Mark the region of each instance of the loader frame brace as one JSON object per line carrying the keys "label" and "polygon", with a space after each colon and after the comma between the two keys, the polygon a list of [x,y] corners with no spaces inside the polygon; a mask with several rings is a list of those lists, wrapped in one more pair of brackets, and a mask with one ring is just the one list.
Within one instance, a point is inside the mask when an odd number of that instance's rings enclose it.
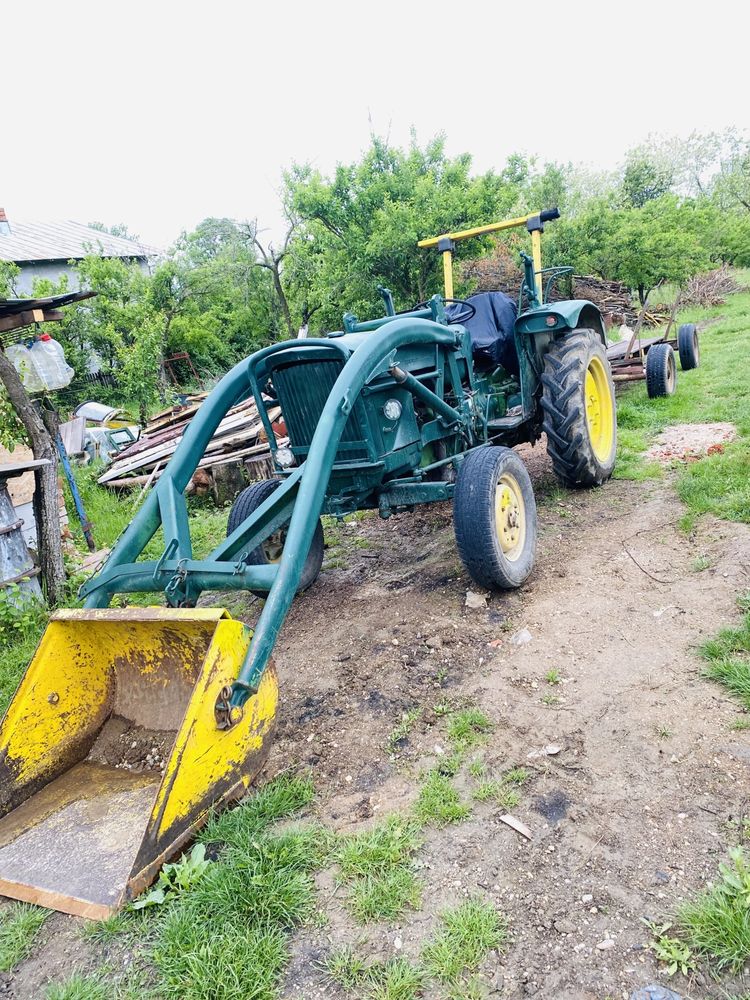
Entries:
{"label": "loader frame brace", "polygon": [[[462,345],[463,329],[434,322],[432,308],[414,316],[386,317],[378,323],[378,336],[366,338],[351,355],[332,338],[300,340],[300,349],[324,349],[345,361],[322,412],[306,458],[254,512],[204,559],[194,560],[184,492],[216,428],[228,410],[254,394],[270,443],[276,439],[263,403],[258,376],[273,353],[290,347],[288,342],[271,346],[238,363],[217,385],[188,426],[169,465],[135,517],[118,540],[105,564],[80,590],[86,608],[106,608],[115,593],[162,592],[171,607],[192,607],[203,590],[268,590],[249,650],[235,683],[216,700],[216,717],[219,728],[227,728],[239,721],[243,704],[256,692],[281,627],[295,595],[325,497],[337,450],[348,418],[359,395],[373,378],[390,373],[399,380],[405,374],[396,367],[396,350],[407,345],[440,344],[450,355]],[[247,565],[245,555],[288,521],[288,526],[282,559],[275,565]],[[402,384],[434,405],[441,419],[466,425],[469,446],[473,443],[468,414],[451,407],[417,380],[408,375]],[[393,499],[409,504],[450,496],[445,483],[423,483],[415,479],[396,488]],[[164,549],[157,560],[136,561],[161,526],[164,534]]]}

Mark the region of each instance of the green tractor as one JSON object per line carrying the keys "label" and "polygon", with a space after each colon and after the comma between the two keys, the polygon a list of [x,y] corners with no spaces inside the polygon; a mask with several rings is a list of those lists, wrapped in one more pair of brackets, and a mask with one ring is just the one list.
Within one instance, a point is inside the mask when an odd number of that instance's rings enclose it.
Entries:
{"label": "green tractor", "polygon": [[[613,471],[616,448],[616,411],[602,316],[590,301],[548,301],[551,284],[569,268],[542,269],[540,245],[544,224],[560,215],[556,209],[421,242],[443,253],[446,292],[399,314],[387,289],[381,289],[386,315],[361,322],[347,313],[340,333],[272,344],[236,365],[216,386],[191,422],[165,471],[99,570],[80,589],[85,608],[56,614],[0,728],[0,817],[0,892],[99,917],[148,885],[162,861],[185,843],[212,807],[244,790],[262,765],[275,718],[277,691],[271,653],[295,594],[314,583],[323,563],[322,513],[342,518],[358,510],[375,509],[385,518],[425,503],[452,500],[457,548],[468,573],[483,588],[517,588],[534,567],[537,510],[529,476],[513,445],[545,439],[559,481],[570,487],[600,485]],[[227,410],[253,395],[275,460],[277,479],[253,483],[238,496],[229,518],[227,537],[204,560],[193,557],[184,492],[212,436]],[[522,225],[532,236],[517,307],[501,293],[483,293],[462,301],[453,298],[453,250],[457,240]],[[90,762],[90,751],[113,715],[147,729],[174,730],[174,746],[152,788],[145,777]],[[266,598],[253,633],[220,609],[196,608],[202,592],[246,589]],[[163,592],[166,608],[108,609],[114,594]],[[98,795],[90,855],[82,853],[79,833],[90,797]],[[26,859],[37,839],[51,860],[29,882]],[[157,560],[138,558],[160,527],[164,546]],[[281,437],[268,412],[280,406],[286,433]],[[2,848],[6,825],[13,829],[13,848]],[[81,861],[74,873],[63,859],[72,855]]]}

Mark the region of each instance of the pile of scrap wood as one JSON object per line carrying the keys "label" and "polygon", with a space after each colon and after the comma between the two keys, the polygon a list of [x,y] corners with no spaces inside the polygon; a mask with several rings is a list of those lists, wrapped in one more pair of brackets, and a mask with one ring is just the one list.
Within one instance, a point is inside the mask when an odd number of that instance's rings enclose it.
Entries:
{"label": "pile of scrap wood", "polygon": [[[593,275],[573,275],[572,278],[565,275],[552,285],[550,299],[554,301],[571,298],[584,299],[593,302],[612,325],[628,324],[633,325],[637,320],[640,311],[633,303],[633,297],[627,285],[619,281],[606,280]],[[522,268],[515,254],[501,244],[488,256],[464,262],[462,266],[462,278],[473,282],[476,292],[500,290],[517,300],[523,276]],[[664,322],[669,310],[660,306],[650,307],[644,318],[644,325],[657,326]]]}
{"label": "pile of scrap wood", "polygon": [[[147,424],[138,440],[120,453],[97,482],[118,489],[149,486],[159,478],[206,395],[199,394],[189,398],[187,405],[159,413]],[[253,471],[251,478],[268,478],[273,472],[267,438],[254,401],[250,399],[230,409],[220,423],[210,441],[193,477],[192,489],[201,492],[217,467],[251,462]],[[272,423],[279,420],[281,412],[279,406],[268,410]]]}
{"label": "pile of scrap wood", "polygon": [[687,304],[704,307],[719,305],[723,303],[728,295],[738,291],[740,287],[730,271],[727,264],[715,270],[696,275],[688,281],[682,293],[681,300],[683,304]]}

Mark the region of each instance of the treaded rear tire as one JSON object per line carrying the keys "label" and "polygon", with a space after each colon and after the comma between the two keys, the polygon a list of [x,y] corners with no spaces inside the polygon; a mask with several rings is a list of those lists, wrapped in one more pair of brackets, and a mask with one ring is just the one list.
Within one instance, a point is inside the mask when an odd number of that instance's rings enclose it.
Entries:
{"label": "treaded rear tire", "polygon": [[647,391],[649,398],[667,397],[673,395],[676,389],[677,381],[677,370],[674,352],[670,344],[666,343],[656,343],[650,347],[646,356],[646,377]]}
{"label": "treaded rear tire", "polygon": [[687,371],[697,368],[700,363],[700,352],[697,329],[694,323],[682,324],[679,328],[677,341],[681,367],[683,371]]}
{"label": "treaded rear tire", "polygon": [[[535,499],[530,479],[524,464],[517,454],[508,448],[495,446],[482,446],[468,453],[459,466],[454,496],[453,518],[457,548],[465,568],[477,584],[488,589],[516,589],[525,581],[534,565],[537,532]],[[496,507],[497,490],[503,475],[511,476],[519,488],[523,506],[524,535],[517,558],[509,559],[504,552],[498,534]]]}
{"label": "treaded rear tire", "polygon": [[[280,480],[261,480],[248,486],[238,495],[233,504],[229,515],[226,532],[228,536],[262,504],[280,485]],[[324,555],[324,536],[321,522],[319,518],[296,593],[300,593],[310,587],[318,577],[322,566]],[[261,544],[251,551],[245,558],[245,563],[249,565],[266,565],[270,562]],[[255,595],[265,599],[268,592],[252,590]]]}
{"label": "treaded rear tire", "polygon": [[[569,487],[582,487],[600,485],[611,476],[615,464],[617,444],[617,430],[614,385],[605,349],[597,332],[587,328],[576,328],[553,343],[545,355],[545,367],[542,376],[543,393],[541,403],[544,413],[542,427],[547,436],[547,450],[552,461],[554,472],[562,484]],[[587,417],[585,392],[587,372],[594,358],[598,358],[604,370],[609,398],[602,403],[609,406],[612,425],[612,439],[608,454],[598,457],[593,446]]]}

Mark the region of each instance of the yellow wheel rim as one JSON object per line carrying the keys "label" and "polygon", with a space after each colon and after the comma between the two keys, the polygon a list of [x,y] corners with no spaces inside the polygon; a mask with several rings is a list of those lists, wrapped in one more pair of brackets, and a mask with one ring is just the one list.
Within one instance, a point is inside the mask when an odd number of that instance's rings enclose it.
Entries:
{"label": "yellow wheel rim", "polygon": [[525,506],[520,486],[513,475],[505,473],[499,477],[495,497],[495,514],[497,537],[504,556],[510,561],[517,561],[522,553],[526,536],[526,523]]}
{"label": "yellow wheel rim", "polygon": [[604,364],[599,357],[595,356],[590,359],[585,376],[585,402],[586,418],[590,442],[596,458],[600,461],[605,461],[611,456],[614,440],[614,402],[610,384]]}

